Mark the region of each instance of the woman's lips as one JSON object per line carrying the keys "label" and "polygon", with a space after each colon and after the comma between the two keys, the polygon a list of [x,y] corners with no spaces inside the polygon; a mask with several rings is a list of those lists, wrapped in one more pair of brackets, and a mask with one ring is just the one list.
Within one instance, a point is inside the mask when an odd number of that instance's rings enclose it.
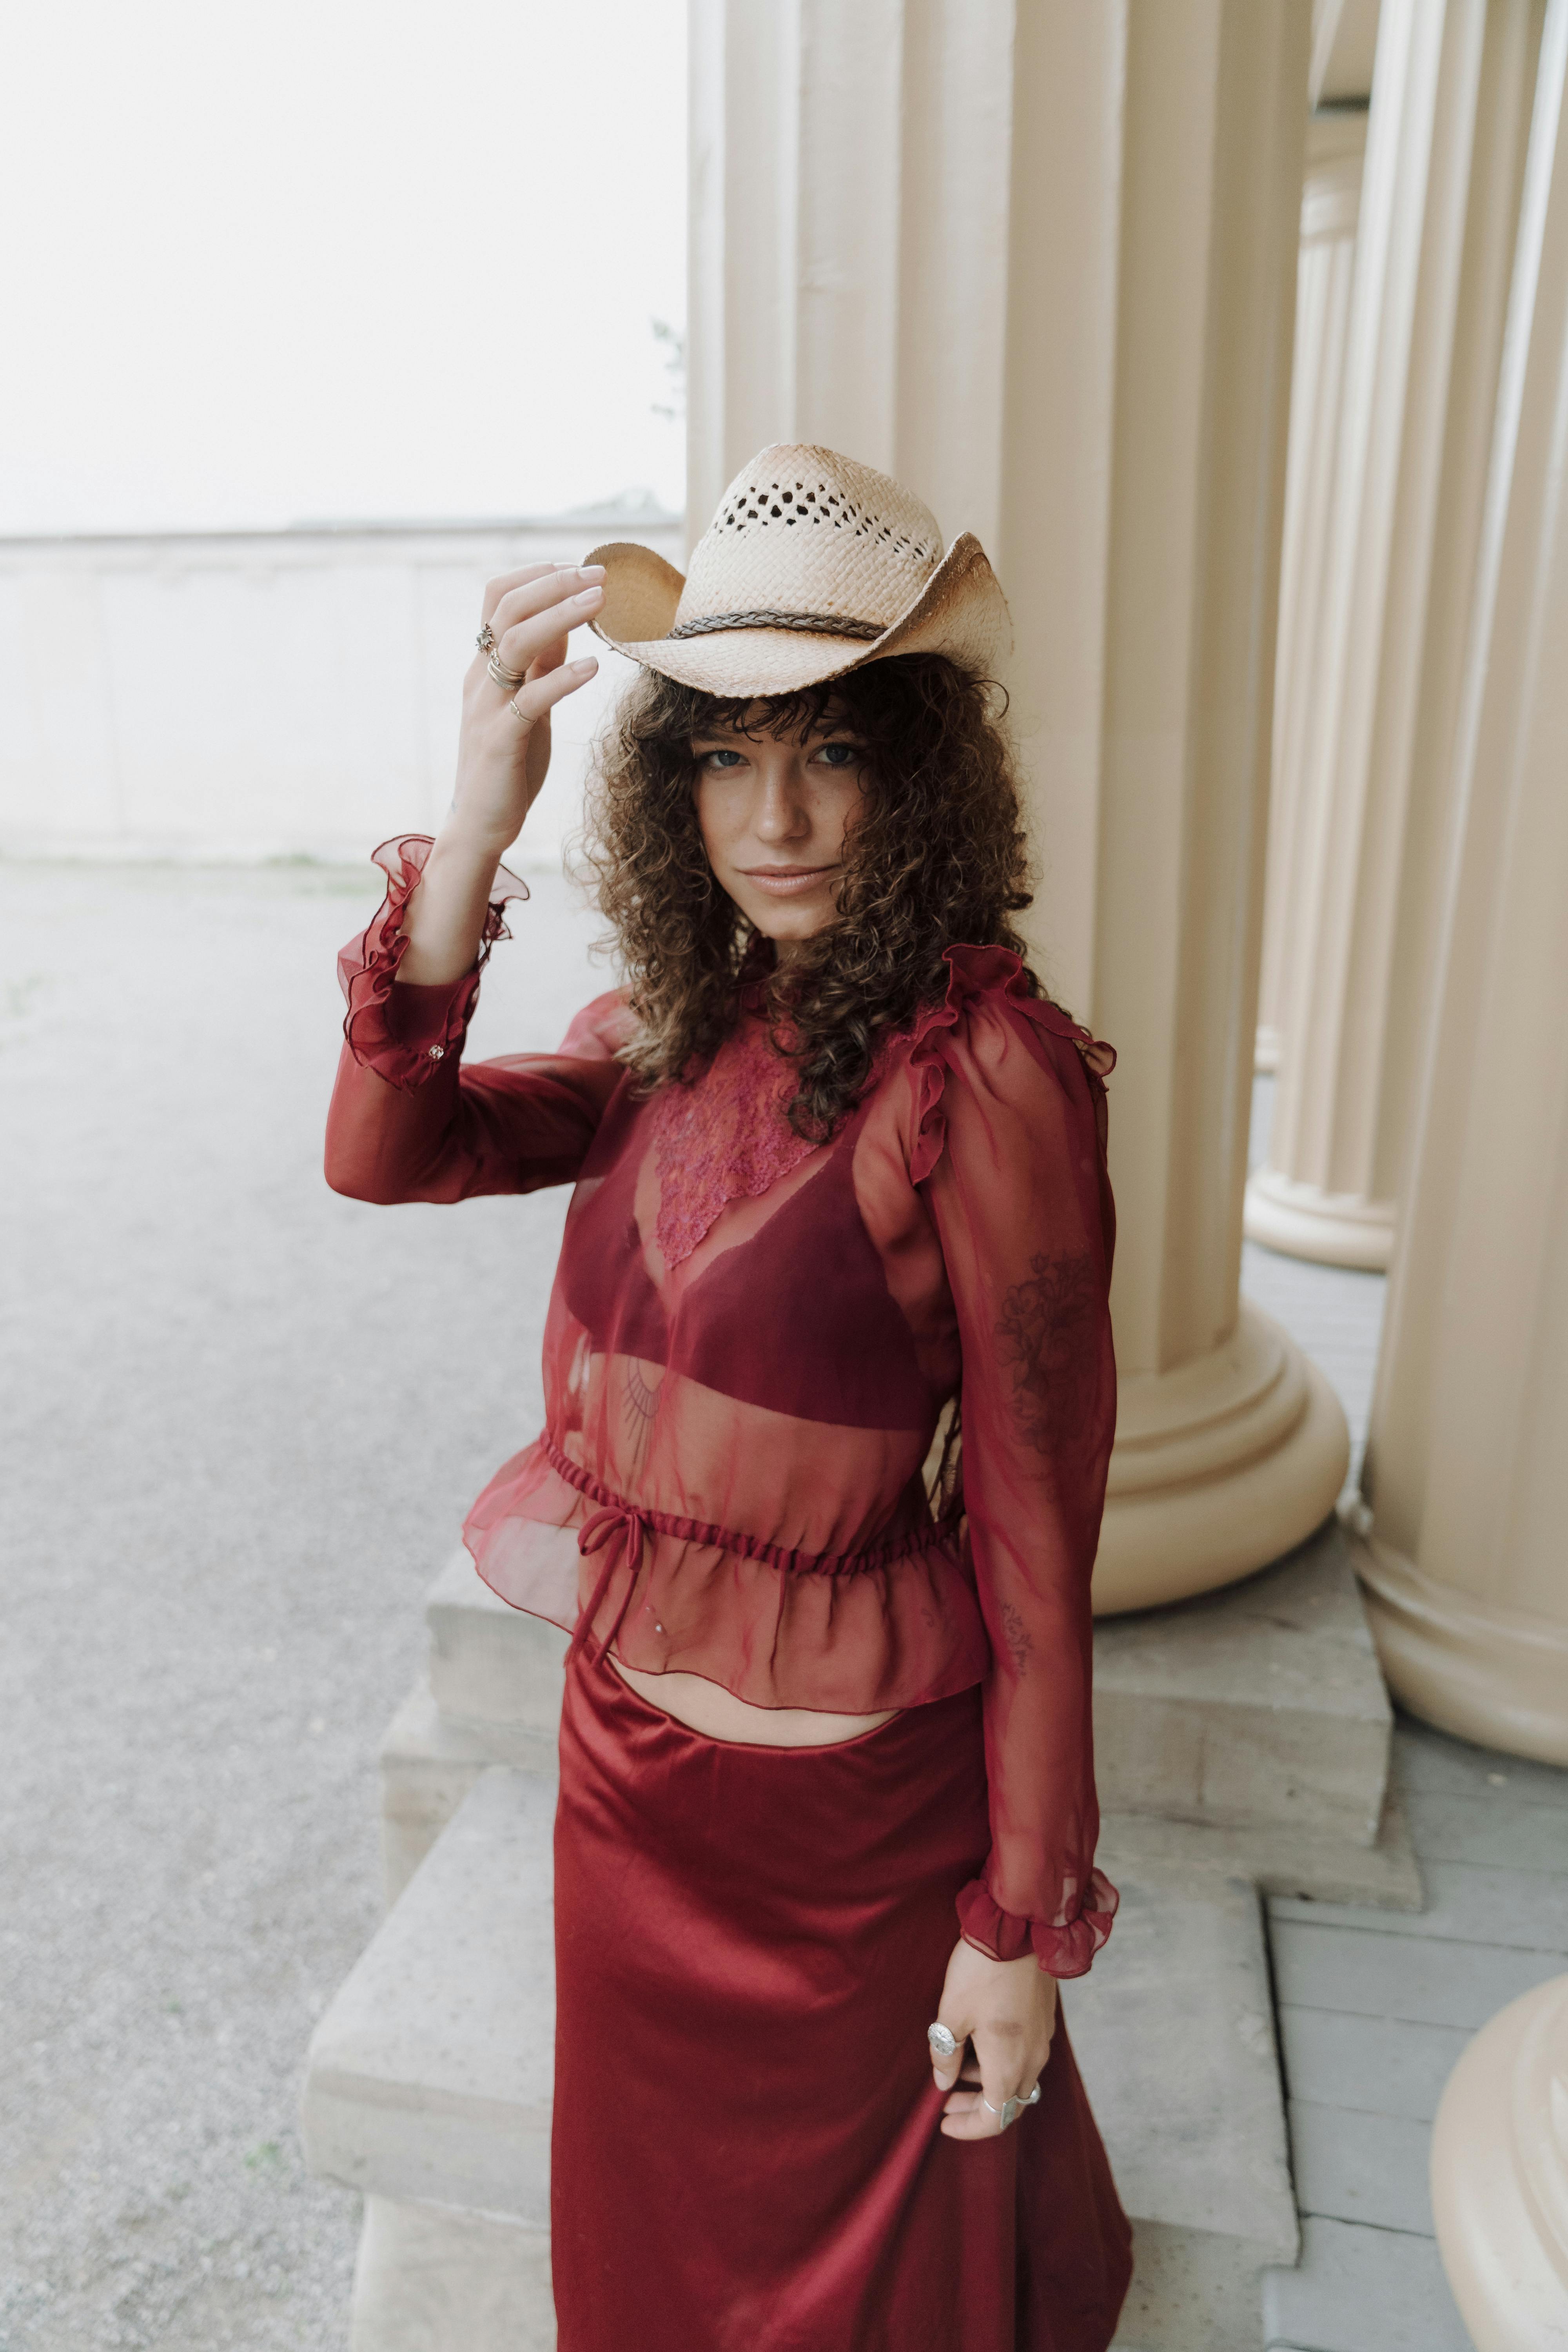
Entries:
{"label": "woman's lips", "polygon": [[739,869],[748,881],[771,895],[784,897],[805,894],[817,886],[837,869],[826,866],[815,867],[768,866],[755,869]]}

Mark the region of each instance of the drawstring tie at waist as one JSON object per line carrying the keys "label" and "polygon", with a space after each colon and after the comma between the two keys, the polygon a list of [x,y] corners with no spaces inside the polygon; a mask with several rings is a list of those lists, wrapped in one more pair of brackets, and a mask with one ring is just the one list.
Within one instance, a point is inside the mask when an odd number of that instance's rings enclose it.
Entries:
{"label": "drawstring tie at waist", "polygon": [[605,1558],[592,1599],[581,1614],[567,1654],[569,1659],[586,1649],[587,1638],[608,1593],[616,1568],[624,1561],[628,1570],[625,1590],[610,1630],[598,1643],[596,1655],[603,1659],[622,1628],[645,1563],[647,1537],[656,1531],[763,1562],[792,1572],[841,1575],[884,1568],[946,1544],[956,1536],[960,1511],[891,1543],[847,1553],[807,1553],[775,1545],[762,1538],[633,1503],[603,1485],[564,1454],[548,1432],[539,1441],[545,1457],[559,1476],[600,1507],[577,1529],[578,1550],[584,1559],[603,1550]]}
{"label": "drawstring tie at waist", "polygon": [[636,1506],[619,1500],[595,1512],[578,1530],[578,1549],[584,1558],[603,1549],[605,1557],[592,1600],[580,1617],[568,1651],[569,1658],[582,1649],[585,1654],[587,1637],[606,1596],[618,1558],[624,1559],[629,1570],[625,1591],[610,1631],[598,1643],[597,1658],[602,1660],[619,1633],[642,1569],[647,1515]]}

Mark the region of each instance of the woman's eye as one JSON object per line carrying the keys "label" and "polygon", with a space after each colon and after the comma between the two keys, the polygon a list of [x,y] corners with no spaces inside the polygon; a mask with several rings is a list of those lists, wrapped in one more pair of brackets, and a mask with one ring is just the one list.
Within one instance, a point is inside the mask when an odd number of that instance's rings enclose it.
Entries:
{"label": "woman's eye", "polygon": [[732,750],[721,749],[709,751],[701,755],[700,764],[710,771],[723,771],[743,763],[742,755]]}
{"label": "woman's eye", "polygon": [[821,747],[817,755],[826,765],[846,768],[860,764],[863,755],[858,746],[845,742],[831,742]]}

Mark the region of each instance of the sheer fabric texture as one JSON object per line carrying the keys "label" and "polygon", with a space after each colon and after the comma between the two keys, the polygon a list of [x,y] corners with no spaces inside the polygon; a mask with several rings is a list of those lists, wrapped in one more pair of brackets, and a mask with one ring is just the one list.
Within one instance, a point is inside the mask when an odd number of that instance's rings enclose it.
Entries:
{"label": "sheer fabric texture", "polygon": [[[1116,1894],[1092,1864],[1099,1823],[1092,1773],[1090,1580],[1114,1423],[1115,1381],[1107,1300],[1114,1223],[1105,1166],[1104,1076],[1113,1058],[1055,1005],[1027,996],[1017,958],[997,948],[952,948],[947,996],[883,1047],[864,1099],[826,1144],[812,1146],[786,1124],[793,1076],[751,1011],[697,1083],[643,1092],[616,1055],[630,1027],[620,995],[602,995],[576,1016],[558,1053],[462,1062],[479,969],[443,989],[395,983],[402,916],[429,844],[411,835],[376,852],[391,883],[385,905],[339,960],[350,1012],[327,1139],[329,1181],[362,1199],[440,1201],[575,1183],[544,1335],[545,1431],[498,1472],[470,1510],[464,1538],[494,1591],[644,1672],[695,1671],[756,1706],[860,1714],[926,1705],[981,1685],[991,1829],[989,1859],[956,1898],[963,1934],[999,1958],[1032,1950],[1056,1976],[1081,1974],[1110,1930]],[[962,1509],[933,1510],[922,1473],[943,1410],[962,1394]],[[500,868],[481,961],[524,886]]]}

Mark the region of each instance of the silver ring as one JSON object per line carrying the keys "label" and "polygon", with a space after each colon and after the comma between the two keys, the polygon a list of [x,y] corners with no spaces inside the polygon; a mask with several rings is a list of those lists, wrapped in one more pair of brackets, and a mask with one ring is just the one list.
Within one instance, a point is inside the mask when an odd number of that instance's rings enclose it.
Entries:
{"label": "silver ring", "polygon": [[948,2027],[939,2021],[930,2025],[927,2030],[927,2039],[933,2054],[943,2061],[951,2060],[958,2051],[959,2043]]}
{"label": "silver ring", "polygon": [[521,709],[514,698],[509,698],[507,706],[518,721],[527,726],[531,726],[532,722],[531,716]]}
{"label": "silver ring", "polygon": [[1010,2127],[1023,2109],[1037,2105],[1041,2095],[1037,2080],[1027,2096],[1008,2096],[998,2108],[982,2095],[982,2104],[990,2112],[1000,2116],[1000,2131],[1004,2132]]}
{"label": "silver ring", "polygon": [[526,682],[526,673],[514,673],[507,669],[501,662],[498,649],[490,651],[487,667],[491,679],[508,694],[513,693]]}
{"label": "silver ring", "polygon": [[488,655],[495,649],[498,642],[489,622],[484,621],[475,641],[479,650]]}

